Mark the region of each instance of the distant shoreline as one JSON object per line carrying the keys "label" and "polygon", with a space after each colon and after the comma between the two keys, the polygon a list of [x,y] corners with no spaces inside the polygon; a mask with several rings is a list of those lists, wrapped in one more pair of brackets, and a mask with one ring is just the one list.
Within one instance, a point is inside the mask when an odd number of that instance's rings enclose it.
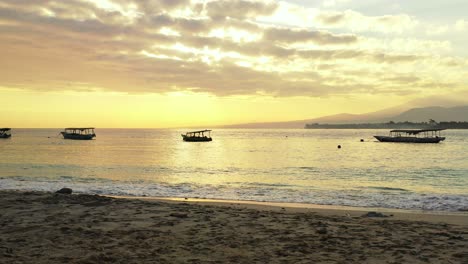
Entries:
{"label": "distant shoreline", "polygon": [[468,122],[456,122],[456,121],[433,123],[423,122],[419,123],[415,122],[395,122],[391,121],[387,123],[362,123],[340,124],[322,124],[318,123],[306,124],[304,128],[307,129],[468,129]]}

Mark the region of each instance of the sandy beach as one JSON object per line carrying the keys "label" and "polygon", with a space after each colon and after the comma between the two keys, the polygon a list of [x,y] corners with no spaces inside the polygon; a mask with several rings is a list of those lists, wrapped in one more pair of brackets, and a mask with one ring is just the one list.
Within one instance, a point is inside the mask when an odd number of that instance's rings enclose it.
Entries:
{"label": "sandy beach", "polygon": [[71,195],[37,192],[0,191],[0,263],[468,263],[468,214],[440,215],[394,212],[382,212],[386,217],[375,217],[359,210],[316,208],[300,208],[285,206],[230,202],[139,199],[130,199],[78,194]]}

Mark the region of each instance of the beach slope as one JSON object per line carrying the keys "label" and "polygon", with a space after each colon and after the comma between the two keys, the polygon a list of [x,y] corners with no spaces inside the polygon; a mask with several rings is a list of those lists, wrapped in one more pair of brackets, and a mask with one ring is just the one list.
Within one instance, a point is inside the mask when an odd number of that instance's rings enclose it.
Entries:
{"label": "beach slope", "polygon": [[71,195],[37,192],[0,191],[0,263],[468,263],[468,231],[466,225],[392,219],[394,217],[370,217],[336,213],[334,214],[309,211],[298,212],[285,209],[271,210],[267,208],[250,208],[232,204],[210,205],[195,203],[113,198],[93,195]]}

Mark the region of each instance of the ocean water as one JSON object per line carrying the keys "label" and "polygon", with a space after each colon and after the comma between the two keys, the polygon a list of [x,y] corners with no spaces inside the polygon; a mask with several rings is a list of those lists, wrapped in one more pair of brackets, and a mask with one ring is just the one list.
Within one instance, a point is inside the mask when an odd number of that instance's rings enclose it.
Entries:
{"label": "ocean water", "polygon": [[0,189],[35,190],[54,191],[63,187],[71,187],[75,192],[97,194],[135,196],[179,197],[304,203],[367,207],[375,207],[438,211],[460,211],[468,209],[468,130],[445,130],[446,141],[438,144],[379,143],[371,136],[388,134],[387,130],[309,130],[218,129],[212,132],[213,142],[183,142],[181,136],[182,130],[134,129],[96,129],[97,139],[90,141],[63,140],[58,134],[60,129],[14,129],[12,139],[0,139]]}

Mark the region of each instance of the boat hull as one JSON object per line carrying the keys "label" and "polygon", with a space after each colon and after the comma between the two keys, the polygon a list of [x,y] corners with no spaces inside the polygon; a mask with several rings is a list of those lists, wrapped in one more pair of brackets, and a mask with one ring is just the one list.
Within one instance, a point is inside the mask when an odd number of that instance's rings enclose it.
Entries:
{"label": "boat hull", "polygon": [[407,137],[400,137],[380,136],[374,136],[378,141],[383,142],[390,142],[409,143],[438,143],[446,139],[444,138],[446,137],[435,137],[427,138]]}
{"label": "boat hull", "polygon": [[64,139],[81,140],[91,140],[97,135],[93,134],[84,134],[86,135],[80,134],[74,134],[62,132],[61,133],[64,138]]}
{"label": "boat hull", "polygon": [[212,141],[212,138],[210,137],[189,137],[182,135],[184,141],[191,142],[207,142]]}

